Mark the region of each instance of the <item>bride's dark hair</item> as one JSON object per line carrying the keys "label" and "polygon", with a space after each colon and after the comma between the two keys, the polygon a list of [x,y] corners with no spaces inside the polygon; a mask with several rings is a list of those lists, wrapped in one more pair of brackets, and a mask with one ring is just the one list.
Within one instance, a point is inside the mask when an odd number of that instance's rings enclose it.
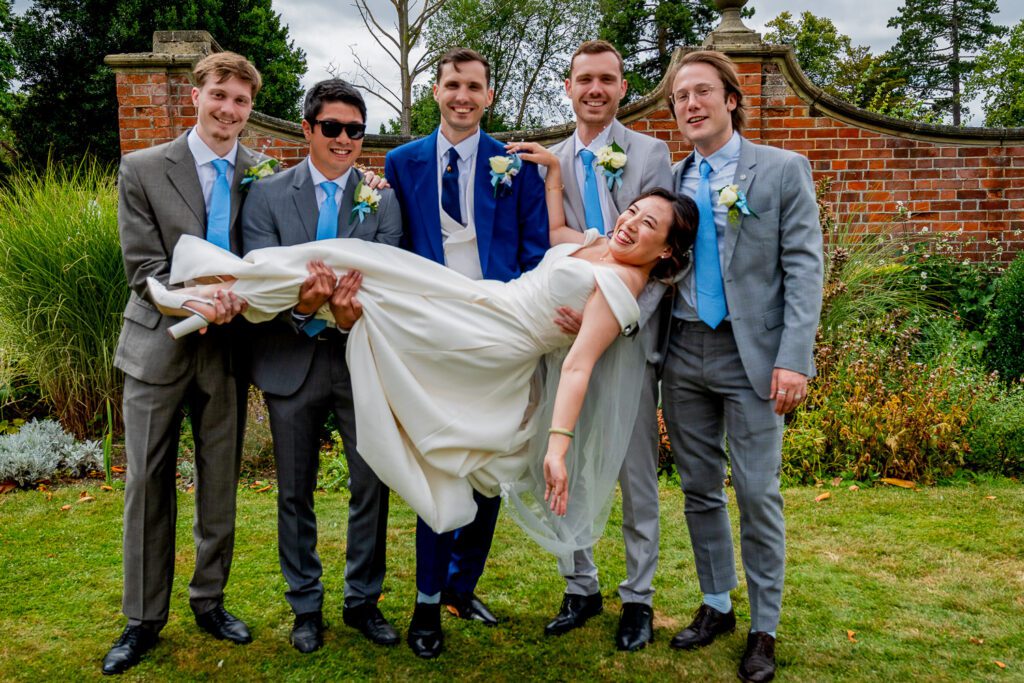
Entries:
{"label": "bride's dark hair", "polygon": [[691,248],[695,240],[699,217],[698,210],[694,201],[688,197],[673,192],[663,188],[655,188],[635,197],[633,203],[648,197],[657,197],[668,201],[672,210],[672,219],[666,240],[667,245],[670,249],[670,257],[658,261],[650,273],[651,279],[670,280],[689,263]]}

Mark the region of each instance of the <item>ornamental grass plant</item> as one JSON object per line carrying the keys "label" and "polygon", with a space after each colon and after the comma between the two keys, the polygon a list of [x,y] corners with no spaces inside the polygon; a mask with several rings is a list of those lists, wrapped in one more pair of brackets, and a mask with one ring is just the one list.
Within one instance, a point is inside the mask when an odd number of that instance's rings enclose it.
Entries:
{"label": "ornamental grass plant", "polygon": [[91,161],[74,166],[52,166],[40,173],[22,172],[0,191],[0,349],[5,353],[9,373],[37,386],[40,398],[67,429],[79,437],[102,434],[105,424],[105,405],[108,398],[115,411],[114,424],[120,424],[121,380],[112,363],[128,292],[117,232],[117,197],[115,177],[109,170]]}

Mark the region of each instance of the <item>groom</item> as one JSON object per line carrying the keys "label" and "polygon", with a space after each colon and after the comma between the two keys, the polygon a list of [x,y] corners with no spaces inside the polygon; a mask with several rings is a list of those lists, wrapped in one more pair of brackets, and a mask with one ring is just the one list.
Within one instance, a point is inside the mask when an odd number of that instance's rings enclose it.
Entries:
{"label": "groom", "polygon": [[[480,122],[494,95],[489,86],[490,68],[486,58],[471,49],[455,48],[440,57],[432,93],[441,111],[440,128],[427,137],[399,147],[386,155],[385,174],[398,196],[406,226],[404,245],[415,253],[445,265],[473,279],[511,280],[538,264],[549,245],[548,224],[543,183],[534,164],[525,164],[509,185],[492,186],[490,158],[507,156],[503,145],[480,130]],[[474,592],[489,551],[501,500],[473,493],[478,509],[475,520],[457,531],[437,534],[419,518],[417,526],[417,600],[408,636],[409,645],[418,656],[429,659],[440,655],[444,643],[440,620],[440,602],[459,617],[493,625],[498,621]]]}
{"label": "groom", "polygon": [[[735,66],[726,55],[713,51],[687,53],[669,76],[668,104],[681,132],[694,145],[694,152],[674,168],[677,190],[695,199],[701,216],[694,251],[694,268],[679,282],[662,386],[665,415],[685,496],[685,511],[703,600],[691,624],[670,642],[675,649],[701,648],[736,626],[730,591],[738,585],[724,483],[728,463],[740,516],[740,544],[748,588],[751,625],[739,670],[741,680],[769,681],[775,674],[775,638],[781,606],[785,553],[785,535],[779,484],[783,417],[806,397],[808,377],[814,375],[813,348],[822,299],[822,239],[810,166],[806,158],[795,153],[749,142],[740,133],[745,120],[743,96]],[[729,185],[736,191],[731,200],[720,191]]]}
{"label": "groom", "polygon": [[[639,195],[655,187],[672,188],[669,151],[665,142],[627,129],[614,118],[627,88],[621,54],[609,43],[600,39],[583,43],[572,56],[569,77],[564,84],[576,115],[576,134],[550,148],[559,159],[564,179],[563,201],[568,225],[579,231],[594,227],[609,235],[619,214]],[[658,484],[657,368],[659,357],[655,351],[660,316],[652,315],[666,287],[653,283],[640,299],[646,321],[640,334],[648,360],[636,422],[619,477],[623,498],[623,535],[625,544],[627,577],[618,587],[623,606],[615,642],[619,650],[641,650],[653,637],[652,582],[657,565],[659,537]],[[602,601],[592,549],[575,551],[571,565],[560,568],[567,583],[561,610],[545,628],[545,635],[560,635],[578,627],[602,610]],[[613,180],[610,187],[597,158],[599,151],[616,144],[627,157],[619,180]]]}
{"label": "groom", "polygon": [[[313,317],[334,292],[335,278],[312,272],[300,289],[300,300],[294,308],[259,326],[253,340],[252,380],[264,391],[270,417],[278,479],[278,544],[280,566],[288,585],[286,597],[296,616],[289,641],[301,652],[308,653],[322,647],[324,630],[322,568],[316,549],[317,523],[314,508],[320,441],[328,413],[335,414],[344,445],[350,476],[343,619],[375,644],[396,645],[399,637],[377,607],[385,572],[385,550],[389,492],[358,453],[351,381],[345,358],[347,331],[355,320],[337,320],[337,328]],[[246,250],[342,237],[398,245],[402,230],[401,214],[392,192],[382,189],[378,205],[359,210],[356,195],[363,174],[352,166],[360,155],[365,129],[366,106],[360,92],[346,81],[331,79],[314,84],[304,98],[302,129],[309,146],[308,158],[286,171],[254,183],[242,219]]]}
{"label": "groom", "polygon": [[182,234],[202,237],[236,253],[241,253],[240,208],[244,198],[240,184],[246,170],[258,161],[257,154],[237,142],[261,85],[260,73],[243,56],[221,51],[201,59],[194,67],[191,97],[197,116],[196,126],[172,142],[125,155],[120,166],[118,224],[126,274],[131,289],[114,363],[125,374],[124,413],[127,466],[124,517],[124,579],[123,610],[129,623],[102,663],[103,674],[120,674],[133,666],[154,646],[167,619],[175,558],[176,493],[174,480],[183,412],[187,406],[195,440],[196,486],[194,536],[196,547],[195,571],[189,586],[190,604],[199,627],[217,638],[241,644],[252,641],[247,625],[224,608],[223,599],[233,554],[236,491],[239,471],[247,385],[235,344],[238,325],[225,326],[244,306],[231,294],[215,302],[215,326],[182,340],[171,340],[166,329],[178,319],[162,315],[146,297],[146,278],[152,276],[166,285],[174,247]]}

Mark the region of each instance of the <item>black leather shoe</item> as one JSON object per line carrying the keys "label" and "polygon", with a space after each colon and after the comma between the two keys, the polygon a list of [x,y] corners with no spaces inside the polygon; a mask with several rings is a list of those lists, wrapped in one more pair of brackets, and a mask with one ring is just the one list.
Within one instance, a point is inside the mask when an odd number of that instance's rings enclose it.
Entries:
{"label": "black leather shoe", "polygon": [[407,641],[411,649],[418,657],[426,659],[436,658],[441,654],[443,647],[443,633],[441,628],[440,611],[440,604],[428,604],[416,603],[415,608],[407,636]]}
{"label": "black leather shoe", "polygon": [[693,620],[690,625],[675,636],[670,643],[671,647],[677,649],[693,649],[709,645],[720,635],[731,632],[735,629],[736,624],[734,610],[730,609],[729,613],[722,613],[705,604],[701,604],[697,611]]}
{"label": "black leather shoe", "polygon": [[441,597],[441,603],[447,607],[449,612],[462,619],[475,620],[487,626],[494,626],[498,624],[498,620],[482,601],[473,592],[463,593],[458,593],[443,591]]}
{"label": "black leather shoe", "polygon": [[620,619],[616,636],[616,648],[621,651],[638,651],[654,640],[653,627],[653,611],[650,606],[639,603],[623,603]]}
{"label": "black leather shoe", "polygon": [[775,638],[765,632],[751,632],[748,636],[746,648],[739,667],[738,675],[741,680],[753,683],[762,683],[770,681],[774,678],[776,668],[775,659]]}
{"label": "black leather shoe", "polygon": [[377,645],[393,646],[399,644],[399,637],[397,632],[385,618],[377,606],[371,602],[343,608],[343,620],[345,624],[358,630],[369,640]]}
{"label": "black leather shoe", "polygon": [[142,626],[128,625],[103,659],[102,668],[102,673],[106,675],[121,674],[137,664],[143,655],[154,647],[158,641],[158,635],[153,631]]}
{"label": "black leather shoe", "polygon": [[322,612],[318,611],[296,615],[294,624],[290,636],[290,642],[298,651],[305,654],[313,652],[323,646],[323,633],[325,628],[322,617]]}
{"label": "black leather shoe", "polygon": [[196,623],[200,628],[218,639],[231,641],[236,644],[246,644],[252,642],[252,637],[246,624],[240,619],[229,613],[223,606],[220,605],[209,611],[195,616]]}
{"label": "black leather shoe", "polygon": [[600,593],[589,595],[581,595],[569,594],[565,595],[559,612],[551,622],[545,626],[544,633],[549,636],[556,635],[561,635],[584,625],[588,619],[602,612],[603,606],[603,599]]}

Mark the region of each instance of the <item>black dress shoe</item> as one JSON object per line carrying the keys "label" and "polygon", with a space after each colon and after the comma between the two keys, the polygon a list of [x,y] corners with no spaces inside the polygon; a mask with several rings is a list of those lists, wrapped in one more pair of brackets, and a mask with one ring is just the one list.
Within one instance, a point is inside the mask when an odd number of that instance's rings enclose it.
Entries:
{"label": "black dress shoe", "polygon": [[556,635],[561,635],[584,625],[588,619],[600,613],[603,608],[603,599],[600,593],[589,595],[566,594],[564,598],[559,612],[551,622],[545,626],[544,633],[549,636]]}
{"label": "black dress shoe", "polygon": [[296,615],[293,627],[290,636],[290,642],[298,651],[305,654],[313,652],[323,646],[323,633],[325,628],[322,617],[322,612],[318,611]]}
{"label": "black dress shoe", "polygon": [[209,611],[195,616],[195,621],[200,628],[218,639],[231,641],[236,644],[246,644],[252,642],[252,637],[246,624],[240,619],[229,613],[223,606],[220,605]]}
{"label": "black dress shoe", "polygon": [[440,611],[440,604],[430,604],[416,603],[415,608],[407,636],[407,641],[411,649],[418,657],[426,659],[436,658],[441,654],[443,647],[443,633],[441,628]]}
{"label": "black dress shoe", "polygon": [[770,681],[774,678],[776,668],[775,659],[775,638],[765,632],[751,632],[748,636],[746,648],[739,667],[738,675],[741,680],[753,683],[762,683]]}
{"label": "black dress shoe", "polygon": [[378,645],[393,646],[399,643],[398,633],[386,619],[374,603],[365,603],[343,609],[343,620],[345,624],[358,630],[369,640]]}
{"label": "black dress shoe", "polygon": [[487,626],[494,626],[498,624],[498,620],[482,601],[473,592],[463,593],[458,593],[443,591],[441,597],[441,603],[448,607],[449,612],[462,619],[475,620]]}
{"label": "black dress shoe", "polygon": [[734,631],[736,625],[734,610],[730,609],[729,613],[722,613],[706,604],[701,604],[689,626],[675,636],[670,643],[671,647],[677,649],[693,649],[706,646],[713,642],[717,636]]}
{"label": "black dress shoe", "polygon": [[654,640],[653,629],[653,611],[650,606],[639,603],[623,603],[620,619],[616,636],[616,646],[619,651],[638,651]]}
{"label": "black dress shoe", "polygon": [[103,659],[102,668],[102,673],[106,675],[121,674],[137,664],[143,655],[154,647],[159,639],[156,632],[142,626],[128,625]]}

